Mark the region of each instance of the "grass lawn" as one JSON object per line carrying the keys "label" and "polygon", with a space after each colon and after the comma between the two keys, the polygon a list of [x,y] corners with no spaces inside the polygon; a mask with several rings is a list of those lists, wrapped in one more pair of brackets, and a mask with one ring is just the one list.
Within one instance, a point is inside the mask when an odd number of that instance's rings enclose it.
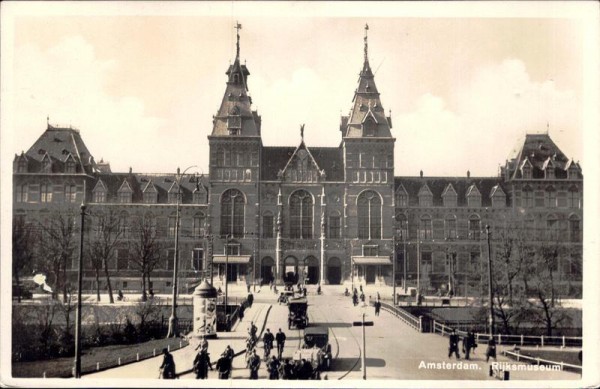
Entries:
{"label": "grass lawn", "polygon": [[562,362],[569,364],[581,366],[581,362],[578,357],[579,349],[573,350],[566,349],[564,350],[555,350],[533,349],[522,349],[521,352],[522,355],[526,355],[531,357],[543,359],[551,361]]}
{"label": "grass lawn", "polygon": [[[181,346],[186,347],[187,341],[177,338],[152,340],[144,343],[126,345],[115,345],[103,347],[95,347],[82,350],[82,374],[95,371],[99,361],[101,370],[118,365],[119,356],[122,364],[136,361],[138,352],[140,360],[152,357],[155,349],[157,356],[160,356],[163,348],[170,347],[171,350],[176,350]],[[24,378],[39,378],[43,377],[45,372],[47,378],[56,377],[71,377],[74,364],[74,356],[42,361],[12,363],[12,373],[13,377]]]}

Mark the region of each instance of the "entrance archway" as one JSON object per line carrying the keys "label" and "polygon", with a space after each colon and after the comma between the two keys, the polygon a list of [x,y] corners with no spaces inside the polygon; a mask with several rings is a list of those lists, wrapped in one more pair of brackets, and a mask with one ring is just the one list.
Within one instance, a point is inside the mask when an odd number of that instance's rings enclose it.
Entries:
{"label": "entrance archway", "polygon": [[296,258],[292,256],[287,256],[284,261],[283,281],[287,283],[297,284],[298,280],[298,262]]}
{"label": "entrance archway", "polygon": [[260,275],[261,281],[262,279],[261,284],[268,284],[272,281],[274,281],[274,279],[273,270],[275,265],[275,261],[270,257],[264,257],[261,262]]}
{"label": "entrance archway", "polygon": [[310,256],[305,259],[306,276],[305,280],[306,284],[317,284],[319,281],[319,262],[314,256]]}
{"label": "entrance archway", "polygon": [[341,283],[342,275],[341,267],[341,263],[340,259],[336,257],[333,257],[328,260],[327,267],[327,280],[329,284],[334,285],[338,285]]}

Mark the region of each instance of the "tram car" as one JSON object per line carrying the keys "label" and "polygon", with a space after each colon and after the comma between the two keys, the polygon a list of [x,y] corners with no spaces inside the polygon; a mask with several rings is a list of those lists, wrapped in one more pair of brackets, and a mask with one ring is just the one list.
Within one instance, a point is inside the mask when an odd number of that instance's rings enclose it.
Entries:
{"label": "tram car", "polygon": [[308,303],[306,298],[297,298],[293,299],[289,299],[288,304],[288,329],[296,328],[299,329],[303,329],[307,327],[309,322],[307,311]]}

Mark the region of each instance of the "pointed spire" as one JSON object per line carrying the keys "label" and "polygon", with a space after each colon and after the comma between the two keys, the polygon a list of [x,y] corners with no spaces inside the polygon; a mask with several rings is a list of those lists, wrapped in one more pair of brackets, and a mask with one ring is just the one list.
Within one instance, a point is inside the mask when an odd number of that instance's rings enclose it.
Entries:
{"label": "pointed spire", "polygon": [[238,22],[236,20],[236,24],[234,28],[237,30],[237,34],[236,51],[236,59],[239,59],[240,47],[240,38],[239,31],[242,27],[242,25]]}
{"label": "pointed spire", "polygon": [[304,126],[306,125],[302,124],[300,128],[301,139],[303,143],[304,140]]}
{"label": "pointed spire", "polygon": [[365,24],[365,28],[364,45],[364,61],[367,62],[368,62],[368,31],[369,29],[368,24]]}
{"label": "pointed spire", "polygon": [[50,127],[49,120],[49,114],[47,114],[47,129],[51,128]]}

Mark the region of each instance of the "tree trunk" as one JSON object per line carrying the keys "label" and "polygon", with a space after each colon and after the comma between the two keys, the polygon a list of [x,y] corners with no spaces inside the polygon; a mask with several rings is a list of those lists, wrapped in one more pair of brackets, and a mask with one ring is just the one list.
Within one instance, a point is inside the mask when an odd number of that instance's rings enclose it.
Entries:
{"label": "tree trunk", "polygon": [[95,273],[96,285],[97,299],[98,303],[101,299],[100,293],[99,276],[99,270],[96,266],[95,268]]}
{"label": "tree trunk", "polygon": [[63,282],[62,286],[63,294],[63,303],[67,304],[67,258],[66,255],[63,259],[63,278]]}
{"label": "tree trunk", "polygon": [[109,302],[114,305],[114,299],[112,291],[112,287],[110,277],[108,266],[108,261],[104,259],[104,268],[105,276],[107,283],[108,292],[109,298]]}
{"label": "tree trunk", "polygon": [[146,286],[146,271],[142,272],[142,295],[141,297],[143,302],[147,301]]}

